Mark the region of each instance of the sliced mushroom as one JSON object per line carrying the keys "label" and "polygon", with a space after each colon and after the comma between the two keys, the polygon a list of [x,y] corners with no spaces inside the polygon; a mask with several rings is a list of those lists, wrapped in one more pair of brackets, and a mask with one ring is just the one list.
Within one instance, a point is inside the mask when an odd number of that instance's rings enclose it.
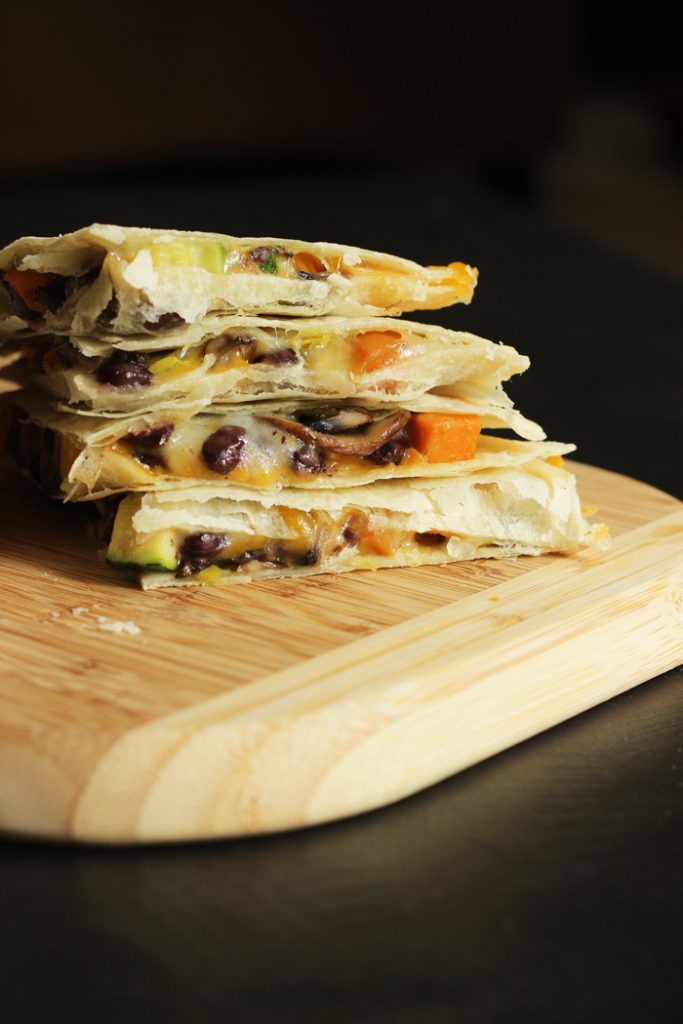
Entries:
{"label": "sliced mushroom", "polygon": [[366,425],[373,421],[375,417],[369,410],[347,407],[337,408],[328,406],[297,414],[297,421],[304,424],[309,429],[327,434],[337,434],[356,429]]}
{"label": "sliced mushroom", "polygon": [[248,363],[253,362],[256,354],[257,343],[253,336],[246,334],[222,335],[207,342],[204,347],[204,353],[216,356],[216,366],[222,365],[235,356],[241,358]]}
{"label": "sliced mushroom", "polygon": [[404,427],[410,418],[410,413],[405,411],[397,411],[390,415],[372,423],[368,430],[363,433],[345,434],[329,434],[315,430],[296,421],[274,416],[263,417],[270,423],[282,431],[289,433],[308,443],[326,450],[348,455],[365,456],[370,455],[389,440],[392,436]]}

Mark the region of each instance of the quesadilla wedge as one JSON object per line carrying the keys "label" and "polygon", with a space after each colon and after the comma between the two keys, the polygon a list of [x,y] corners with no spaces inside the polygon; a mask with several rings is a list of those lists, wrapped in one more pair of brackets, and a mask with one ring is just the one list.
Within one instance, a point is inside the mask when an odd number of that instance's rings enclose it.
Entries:
{"label": "quesadilla wedge", "polygon": [[462,262],[440,267],[423,267],[411,261],[350,246],[271,238],[240,238],[218,234],[94,224],[78,231],[51,238],[25,237],[0,250],[0,275],[3,295],[0,308],[0,332],[130,333],[160,333],[183,324],[192,324],[212,312],[308,316],[335,315],[388,315],[418,309],[435,309],[458,302],[471,302],[478,272]]}
{"label": "quesadilla wedge", "polygon": [[181,403],[193,405],[290,398],[359,398],[388,403],[410,400],[430,391],[461,398],[489,395],[497,404],[509,404],[500,383],[526,370],[530,361],[512,348],[463,332],[388,318],[340,318],[273,319],[237,316],[216,318],[169,334],[164,338],[112,338],[110,343],[85,338],[54,336],[47,344],[42,338],[33,342],[25,368],[42,388],[65,403],[92,414],[119,415],[158,410]]}
{"label": "quesadilla wedge", "polygon": [[20,395],[10,434],[10,446],[18,462],[26,468],[39,466],[44,488],[71,501],[127,490],[151,490],[191,484],[223,485],[227,480],[245,487],[322,489],[365,485],[377,479],[449,476],[472,473],[486,468],[521,463],[537,457],[560,456],[574,449],[571,445],[505,439],[481,434],[481,428],[508,426],[495,407],[429,395],[404,405],[357,403],[269,402],[211,407],[208,411],[177,409],[125,419],[106,419],[54,413],[39,400]]}
{"label": "quesadilla wedge", "polygon": [[117,507],[107,554],[108,562],[136,570],[144,587],[221,584],[252,580],[398,566],[439,564],[482,558],[575,551],[582,543],[606,541],[606,528],[589,526],[582,516],[572,473],[538,460],[520,467],[491,470],[452,480],[416,480],[408,487],[397,481],[373,483],[363,488],[313,492],[286,489],[275,494],[230,486],[219,490],[199,487],[126,496]]}

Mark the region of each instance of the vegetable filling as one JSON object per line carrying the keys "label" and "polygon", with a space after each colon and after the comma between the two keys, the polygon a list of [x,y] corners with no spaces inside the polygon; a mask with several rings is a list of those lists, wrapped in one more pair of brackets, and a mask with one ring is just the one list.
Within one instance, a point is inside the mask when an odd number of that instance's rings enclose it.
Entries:
{"label": "vegetable filling", "polygon": [[188,419],[145,423],[111,441],[87,445],[71,437],[47,431],[51,438],[41,437],[41,428],[17,419],[12,428],[15,451],[21,452],[20,464],[30,466],[37,457],[51,486],[61,477],[61,490],[69,490],[72,483],[81,482],[91,491],[151,488],[160,480],[221,480],[252,487],[309,486],[322,476],[334,476],[340,481],[351,481],[380,467],[416,467],[436,463],[446,464],[475,458],[481,427],[481,417],[470,414],[413,413],[402,409],[371,409],[348,405],[314,405],[276,406],[277,414],[257,405],[257,413],[240,409],[224,414],[200,414]]}
{"label": "vegetable filling", "polygon": [[76,301],[92,283],[98,275],[100,268],[98,264],[79,276],[66,276],[50,273],[42,273],[32,270],[20,270],[13,268],[0,273],[0,287],[5,295],[12,313],[18,317],[29,322],[40,320],[46,313],[55,314],[70,300]]}
{"label": "vegetable filling", "polygon": [[[140,534],[134,530],[134,517],[140,499],[130,495],[118,504],[113,530],[106,557],[110,563],[124,567],[173,573],[179,578],[193,577],[200,582],[218,582],[223,573],[258,575],[274,569],[292,569],[326,564],[338,557],[359,555],[368,559],[368,565],[382,565],[382,560],[412,549],[416,553],[426,547],[445,554],[449,537],[440,533],[416,533],[408,528],[405,515],[347,508],[336,514],[319,511],[305,512],[277,506],[273,511],[282,526],[282,535],[278,538],[246,532],[187,531],[181,528],[166,529]],[[103,502],[103,516],[107,517],[107,502]]]}

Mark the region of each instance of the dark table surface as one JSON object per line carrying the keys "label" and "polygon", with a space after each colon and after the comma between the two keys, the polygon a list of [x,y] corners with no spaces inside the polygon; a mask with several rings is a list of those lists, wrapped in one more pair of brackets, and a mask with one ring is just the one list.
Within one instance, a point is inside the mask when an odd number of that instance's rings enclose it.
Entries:
{"label": "dark table surface", "polygon": [[[527,1024],[584,1021],[678,1022],[683,1018],[683,674],[680,668],[387,810],[305,832],[248,840],[165,848],[93,849],[6,842],[0,846],[0,1007],[7,1022],[99,1021],[366,1022]],[[505,204],[466,182],[442,177],[404,179],[359,174],[326,181],[118,185],[114,184],[5,189],[0,210],[0,244],[22,234],[63,232],[93,220],[347,241],[433,263],[462,258],[481,267],[476,303],[423,317],[511,343],[531,357],[532,369],[509,389],[524,412],[542,423],[551,438],[577,441],[581,460],[623,472],[682,496],[683,371],[681,336],[683,297],[680,286]]]}

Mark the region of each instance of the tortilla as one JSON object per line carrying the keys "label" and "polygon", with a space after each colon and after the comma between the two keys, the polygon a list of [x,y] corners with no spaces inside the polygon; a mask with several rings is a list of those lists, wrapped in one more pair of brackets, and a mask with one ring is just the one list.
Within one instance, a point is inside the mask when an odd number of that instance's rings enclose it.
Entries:
{"label": "tortilla", "polygon": [[105,415],[128,415],[184,404],[232,403],[291,398],[360,398],[396,404],[433,391],[456,398],[490,395],[497,404],[509,404],[502,390],[501,383],[526,370],[530,361],[508,346],[467,333],[390,318],[341,318],[275,319],[236,316],[211,319],[161,338],[112,339],[112,344],[95,339],[55,337],[48,345],[35,343],[27,371],[45,391],[81,411]]}
{"label": "tortilla", "polygon": [[183,324],[193,324],[213,312],[307,316],[390,315],[417,309],[436,309],[458,302],[470,303],[478,275],[475,269],[461,262],[442,267],[424,267],[406,259],[349,246],[270,238],[240,238],[217,234],[94,224],[78,231],[51,238],[25,237],[0,250],[0,271],[4,286],[0,309],[0,332],[99,334],[156,334]]}
{"label": "tortilla", "polygon": [[[190,485],[222,486],[227,481],[258,489],[302,488],[312,490],[357,486],[388,478],[445,477],[475,473],[490,467],[521,464],[532,459],[562,456],[573,450],[573,445],[509,440],[480,433],[482,427],[506,425],[491,405],[461,402],[443,396],[427,396],[399,406],[344,401],[332,403],[269,402],[211,407],[211,411],[176,409],[124,419],[109,419],[61,414],[50,410],[41,399],[26,395],[17,400],[18,409],[10,435],[18,461],[26,467],[42,464],[43,487],[70,500],[91,499],[123,491],[151,490]],[[454,439],[432,451],[423,444],[425,426],[430,429],[454,431]]]}
{"label": "tortilla", "polygon": [[219,490],[198,487],[127,496],[119,506],[107,555],[110,562],[136,568],[145,587],[231,582],[408,565],[440,564],[483,557],[502,557],[553,552],[571,553],[587,542],[606,544],[605,526],[589,526],[581,514],[573,474],[536,459],[520,467],[493,469],[453,480],[413,481],[409,487],[398,481],[378,482],[364,487],[313,493],[290,489],[257,494],[232,485]]}

